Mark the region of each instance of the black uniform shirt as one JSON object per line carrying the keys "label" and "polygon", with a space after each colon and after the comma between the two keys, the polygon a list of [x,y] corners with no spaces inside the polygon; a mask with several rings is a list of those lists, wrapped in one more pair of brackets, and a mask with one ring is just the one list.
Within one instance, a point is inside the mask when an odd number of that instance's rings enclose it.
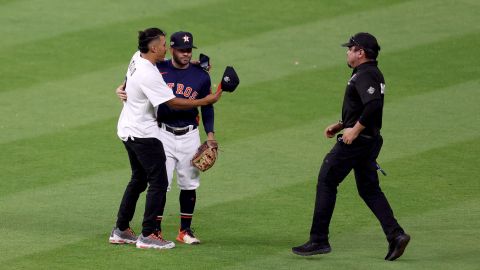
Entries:
{"label": "black uniform shirt", "polygon": [[377,66],[377,61],[369,61],[358,66],[353,70],[352,75],[347,85],[344,98],[342,112],[342,120],[345,128],[352,128],[358,120],[359,122],[366,127],[361,133],[366,135],[373,136],[379,135],[382,124],[382,116],[384,96],[385,83],[383,75]]}

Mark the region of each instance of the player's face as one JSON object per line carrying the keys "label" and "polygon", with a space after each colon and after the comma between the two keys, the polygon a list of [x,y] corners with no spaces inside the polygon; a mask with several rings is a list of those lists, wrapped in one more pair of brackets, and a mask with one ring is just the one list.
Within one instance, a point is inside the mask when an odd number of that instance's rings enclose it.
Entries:
{"label": "player's face", "polygon": [[166,53],[166,45],[165,36],[160,36],[158,50],[159,57],[162,61],[165,57]]}
{"label": "player's face", "polygon": [[172,57],[176,64],[182,67],[186,66],[190,63],[192,56],[192,50],[191,48],[185,49],[176,49],[172,48],[171,51]]}
{"label": "player's face", "polygon": [[161,36],[157,39],[152,41],[150,47],[151,45],[151,51],[155,53],[156,60],[159,61],[164,59],[165,58],[166,50],[166,44],[165,37],[163,36]]}

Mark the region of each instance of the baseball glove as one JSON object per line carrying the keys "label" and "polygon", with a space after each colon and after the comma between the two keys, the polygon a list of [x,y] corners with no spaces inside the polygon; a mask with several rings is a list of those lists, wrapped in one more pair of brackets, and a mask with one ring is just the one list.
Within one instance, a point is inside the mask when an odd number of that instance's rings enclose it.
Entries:
{"label": "baseball glove", "polygon": [[207,140],[199,147],[191,162],[194,167],[198,168],[202,172],[207,170],[213,166],[216,160],[218,153],[217,154],[218,147],[218,143],[214,140]]}

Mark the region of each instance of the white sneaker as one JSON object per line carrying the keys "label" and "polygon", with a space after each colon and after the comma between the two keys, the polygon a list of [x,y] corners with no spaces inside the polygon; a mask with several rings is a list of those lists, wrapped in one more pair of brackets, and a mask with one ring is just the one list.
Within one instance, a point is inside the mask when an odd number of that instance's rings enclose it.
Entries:
{"label": "white sneaker", "polygon": [[140,234],[137,240],[136,245],[137,248],[148,249],[148,248],[161,249],[170,249],[175,247],[175,245],[172,241],[164,240],[161,235],[158,235],[154,233],[153,233],[148,236],[149,237],[144,237],[143,234]]}
{"label": "white sneaker", "polygon": [[178,241],[186,244],[190,244],[194,245],[196,244],[200,244],[200,240],[194,236],[194,235],[191,229],[189,228],[182,231],[181,229],[176,239]]}
{"label": "white sneaker", "polygon": [[118,228],[114,227],[111,233],[109,238],[109,242],[112,244],[135,244],[137,241],[137,237],[131,228],[127,228],[126,230],[122,231]]}

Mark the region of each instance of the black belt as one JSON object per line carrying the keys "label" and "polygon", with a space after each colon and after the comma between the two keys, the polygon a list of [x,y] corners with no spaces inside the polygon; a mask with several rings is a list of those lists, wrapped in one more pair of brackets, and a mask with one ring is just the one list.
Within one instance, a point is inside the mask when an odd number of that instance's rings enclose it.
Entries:
{"label": "black belt", "polygon": [[363,134],[359,134],[359,136],[367,139],[374,139],[378,136],[372,136]]}
{"label": "black belt", "polygon": [[184,135],[190,131],[194,130],[198,127],[194,125],[180,128],[175,127],[171,127],[167,125],[163,124],[159,124],[160,127],[173,134],[177,136],[179,136]]}
{"label": "black belt", "polygon": [[[359,137],[364,138],[370,140],[376,139],[376,138],[381,135],[373,136],[363,134],[359,134],[358,138]],[[344,135],[342,134],[337,134],[337,141],[342,142],[343,142],[342,136]]]}

